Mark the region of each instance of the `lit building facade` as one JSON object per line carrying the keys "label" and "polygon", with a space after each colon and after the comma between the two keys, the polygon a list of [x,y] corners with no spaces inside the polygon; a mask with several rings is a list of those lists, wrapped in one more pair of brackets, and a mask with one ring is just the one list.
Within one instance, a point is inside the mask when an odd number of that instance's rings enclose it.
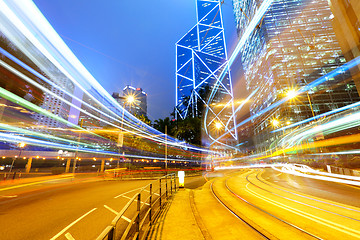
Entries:
{"label": "lit building facade", "polygon": [[[222,4],[220,0],[197,0],[197,24],[177,42],[176,47],[176,109],[175,107],[176,118],[183,119],[189,117],[202,117],[204,130],[207,135],[213,143],[219,143],[218,140],[226,145],[224,139],[237,139],[237,134],[235,128],[235,121],[233,99],[233,92],[227,56],[221,8]],[[224,134],[228,137],[217,139]]]}
{"label": "lit building facade", "polygon": [[[357,0],[330,0],[330,4],[331,10],[333,14],[332,22],[335,33],[338,40],[341,48],[347,61],[350,61],[360,56],[360,2]],[[351,73],[357,88],[358,93],[360,94],[360,73],[359,75],[360,68],[358,65],[357,68],[351,70]]]}
{"label": "lit building facade", "polygon": [[[123,90],[122,95],[121,97],[119,93],[113,93],[113,97],[128,111],[133,114],[140,116],[142,115],[147,116],[147,96],[146,92],[144,92],[142,88],[136,88],[129,85],[127,85]],[[129,96],[133,97],[133,102],[129,101]]]}
{"label": "lit building facade", "polygon": [[[312,1],[308,0],[275,0],[246,43],[240,55],[245,75],[247,88],[250,93],[259,88],[257,93],[252,100],[250,111],[252,116],[276,102],[285,97],[287,92],[292,89],[298,89],[323,76],[344,64],[346,60],[343,54],[331,23],[332,14],[327,0]],[[278,136],[270,132],[274,129],[271,125],[271,119],[279,119],[281,126],[306,119],[311,117],[349,104],[359,100],[357,92],[349,71],[342,73],[311,90],[306,94],[299,96],[297,101],[289,101],[273,109],[260,118],[253,120],[254,132],[254,141],[258,151],[265,151]],[[258,0],[233,0],[234,12],[237,26],[238,34],[242,34],[257,8],[263,2]]]}

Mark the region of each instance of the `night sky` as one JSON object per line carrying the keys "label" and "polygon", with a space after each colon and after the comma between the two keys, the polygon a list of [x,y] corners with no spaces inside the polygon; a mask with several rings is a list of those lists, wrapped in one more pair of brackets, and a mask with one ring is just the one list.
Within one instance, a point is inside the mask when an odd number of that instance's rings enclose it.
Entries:
{"label": "night sky", "polygon": [[[174,108],[175,100],[175,43],[196,24],[195,0],[111,0],[33,0],[40,10],[74,53],[89,71],[110,94],[115,91],[121,91],[127,84],[136,87],[141,87],[148,95],[148,115],[151,120],[167,117]],[[237,40],[231,0],[226,0],[223,6],[223,14],[228,53],[235,47]]]}

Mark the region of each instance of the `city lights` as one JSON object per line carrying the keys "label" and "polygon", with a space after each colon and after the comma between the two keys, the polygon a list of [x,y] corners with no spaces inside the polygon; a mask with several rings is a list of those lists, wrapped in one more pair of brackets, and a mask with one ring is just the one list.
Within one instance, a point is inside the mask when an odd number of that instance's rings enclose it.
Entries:
{"label": "city lights", "polygon": [[271,124],[275,127],[279,126],[280,122],[280,121],[276,119],[272,119],[274,120],[271,120]]}
{"label": "city lights", "polygon": [[289,100],[296,98],[298,94],[298,92],[294,89],[289,89],[291,90],[287,91],[286,95],[288,99],[291,99]]}
{"label": "city lights", "polygon": [[218,130],[219,130],[223,127],[222,126],[221,122],[216,122],[215,124],[215,128]]}

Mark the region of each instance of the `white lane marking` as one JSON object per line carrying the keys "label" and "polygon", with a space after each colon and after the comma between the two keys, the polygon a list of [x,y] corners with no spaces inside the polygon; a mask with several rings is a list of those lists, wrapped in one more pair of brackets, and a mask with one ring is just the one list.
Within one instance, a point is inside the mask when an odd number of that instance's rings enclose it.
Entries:
{"label": "white lane marking", "polygon": [[117,215],[118,213],[118,212],[106,205],[104,205],[105,208]]}
{"label": "white lane marking", "polygon": [[122,218],[128,222],[130,222],[132,221],[128,218],[124,216],[121,216],[121,218]]}
{"label": "white lane marking", "polygon": [[[152,193],[155,195],[160,196],[158,193]],[[150,191],[148,190],[143,190],[145,191],[150,193]]]}
{"label": "white lane marking", "polygon": [[74,221],[70,224],[57,234],[49,240],[53,240],[59,237],[60,236],[71,227],[74,225],[82,219],[88,215],[92,212],[96,210],[98,208],[93,208],[93,209],[83,215]]}
{"label": "white lane marking", "polygon": [[[128,199],[133,199],[127,196],[121,196]],[[144,204],[147,205],[151,205],[147,203],[146,203]],[[140,203],[144,203],[145,202],[140,201]],[[135,200],[136,202],[138,201],[136,200]]]}
{"label": "white lane marking", "polygon": [[65,234],[65,237],[69,240],[75,240],[75,238],[73,238],[73,237],[69,232]]}
{"label": "white lane marking", "polygon": [[[110,211],[117,215],[118,214],[120,214],[114,210],[106,205],[103,206],[108,209]],[[124,216],[121,216],[121,218],[129,222],[130,222],[132,221],[128,218]]]}
{"label": "white lane marking", "polygon": [[277,177],[281,175],[283,173],[279,173],[279,174],[274,175]]}
{"label": "white lane marking", "polygon": [[135,189],[134,189],[127,192],[126,192],[114,197],[114,198],[118,198],[128,193],[141,189],[143,187]]}
{"label": "white lane marking", "polygon": [[7,198],[14,198],[18,196],[19,195],[3,195],[0,197]]}

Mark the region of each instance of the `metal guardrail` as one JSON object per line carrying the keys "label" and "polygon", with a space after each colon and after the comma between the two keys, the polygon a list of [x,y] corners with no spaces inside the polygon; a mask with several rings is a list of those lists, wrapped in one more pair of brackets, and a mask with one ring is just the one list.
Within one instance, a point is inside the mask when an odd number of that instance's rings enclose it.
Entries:
{"label": "metal guardrail", "polygon": [[105,240],[132,239],[136,240],[145,239],[154,221],[161,211],[168,198],[179,188],[178,179],[174,173],[159,178],[141,189],[138,193],[134,195],[112,221],[110,225],[106,227],[103,231],[97,238],[97,240]]}

